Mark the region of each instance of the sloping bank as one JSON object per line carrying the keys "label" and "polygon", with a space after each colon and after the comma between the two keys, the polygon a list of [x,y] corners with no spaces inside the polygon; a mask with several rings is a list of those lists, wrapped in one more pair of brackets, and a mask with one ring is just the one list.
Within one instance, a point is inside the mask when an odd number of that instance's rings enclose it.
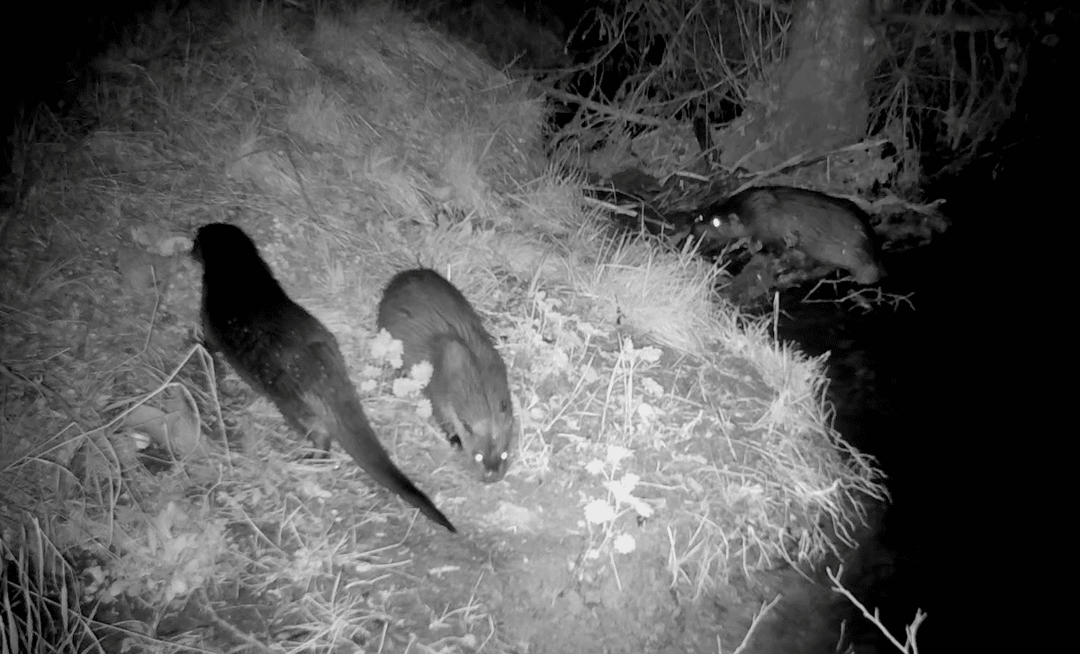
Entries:
{"label": "sloping bank", "polygon": [[[3,301],[16,309],[4,337],[21,379],[47,368],[81,418],[74,424],[62,407],[5,435],[6,485],[23,509],[6,513],[10,551],[55,551],[75,562],[85,608],[100,599],[96,620],[146,616],[133,638],[178,642],[206,626],[191,618],[190,605],[215,617],[207,642],[325,648],[345,640],[387,651],[478,647],[503,652],[686,651],[733,649],[745,636],[762,599],[771,597],[768,572],[793,564],[808,571],[852,540],[869,498],[883,498],[878,471],[831,428],[822,364],[772,341],[769,324],[747,320],[709,297],[713,272],[693,257],[664,252],[647,241],[611,236],[602,217],[588,213],[578,183],[550,172],[541,147],[542,106],[528,90],[439,33],[385,7],[370,6],[348,14],[299,15],[252,8],[225,14],[194,10],[155,23],[100,61],[96,129],[41,181],[7,247],[20,250],[4,264],[43,270],[56,252],[73,256],[74,275],[92,285],[5,283]],[[459,535],[436,533],[339,455],[326,464],[296,458],[299,443],[271,408],[242,394],[218,393],[190,333],[198,318],[198,272],[182,246],[199,225],[224,219],[251,234],[286,289],[335,333],[373,423],[394,459],[455,522]],[[437,269],[458,286],[485,318],[508,367],[521,431],[508,475],[499,484],[478,484],[427,419],[430,409],[379,357],[373,315],[383,284],[398,270],[419,264]],[[142,417],[186,415],[188,420],[157,432],[191,436],[178,462],[147,467],[134,442],[158,433],[131,420],[135,408]],[[37,226],[63,223],[64,240],[34,241]],[[82,326],[93,335],[77,348],[63,347]],[[42,483],[60,468],[66,484]],[[48,528],[19,531],[35,517]],[[157,447],[182,448],[168,436]]]}

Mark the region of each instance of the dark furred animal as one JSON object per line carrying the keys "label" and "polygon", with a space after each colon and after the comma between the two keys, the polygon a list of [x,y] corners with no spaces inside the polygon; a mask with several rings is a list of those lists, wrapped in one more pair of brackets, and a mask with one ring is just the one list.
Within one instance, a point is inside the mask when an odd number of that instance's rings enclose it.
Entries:
{"label": "dark furred animal", "polygon": [[820,263],[849,270],[859,284],[873,284],[883,276],[867,214],[851,201],[810,190],[780,186],[761,186],[747,189],[704,211],[693,227],[694,236],[721,242],[748,237],[767,246],[793,248]]}
{"label": "dark furred animal", "polygon": [[437,523],[453,532],[457,529],[393,463],[379,441],[365,415],[334,336],[318,320],[288,297],[248,236],[236,226],[216,223],[198,229],[192,255],[204,266],[202,316],[205,337],[210,348],[220,351],[248,384],[271,400],[294,430],[309,436],[316,446],[328,451],[331,437],[336,439],[350,456],[379,483],[394,492]]}
{"label": "dark furred animal", "polygon": [[427,269],[412,269],[396,274],[388,284],[378,308],[377,325],[402,342],[405,371],[421,361],[429,361],[433,367],[432,378],[425,391],[431,402],[436,419],[451,438],[456,437],[462,447],[479,467],[482,481],[493,482],[502,479],[509,463],[509,453],[514,427],[514,418],[505,364],[495,347],[479,316],[458,289],[435,271]]}

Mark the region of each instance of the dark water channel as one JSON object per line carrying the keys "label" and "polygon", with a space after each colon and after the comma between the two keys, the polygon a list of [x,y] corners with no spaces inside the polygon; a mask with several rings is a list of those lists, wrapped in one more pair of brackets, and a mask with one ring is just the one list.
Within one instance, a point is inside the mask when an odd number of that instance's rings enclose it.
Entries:
{"label": "dark water channel", "polygon": [[[900,636],[919,608],[930,615],[917,634],[921,652],[926,652],[942,616],[936,612],[938,575],[935,560],[947,515],[951,466],[955,464],[953,452],[962,446],[963,433],[955,430],[958,407],[949,399],[963,381],[964,333],[955,328],[962,312],[953,301],[963,278],[957,266],[962,260],[956,244],[947,242],[926,250],[885,260],[891,274],[882,285],[886,291],[911,296],[911,305],[880,307],[868,312],[849,305],[799,303],[802,293],[792,290],[783,301],[778,328],[780,339],[796,342],[802,350],[814,356],[828,351],[829,397],[835,408],[835,427],[850,443],[875,456],[888,476],[887,485],[893,501],[874,516],[873,529],[865,538],[861,549],[847,565],[859,574],[844,583],[866,606],[881,610],[883,622]],[[845,614],[857,653],[896,651],[878,631],[853,613]]]}
{"label": "dark water channel", "polygon": [[[1010,503],[1009,482],[1016,476],[1026,480],[1024,459],[1043,444],[1047,434],[1027,424],[1046,398],[1031,396],[1046,387],[1047,370],[1065,370],[1072,343],[1055,337],[1036,308],[1054,306],[1070,296],[1052,290],[1072,274],[1064,270],[1073,244],[1079,123],[1072,103],[1060,101],[1061,70],[1074,71],[1080,66],[1076,39],[1052,47],[1035,48],[1013,120],[1004,127],[988,153],[955,178],[941,178],[926,189],[928,197],[942,198],[953,227],[931,246],[883,260],[890,275],[881,284],[886,291],[912,295],[914,309],[853,311],[826,305],[798,304],[799,293],[789,293],[779,325],[780,338],[796,342],[810,355],[830,351],[830,397],[836,408],[836,428],[853,444],[877,457],[887,474],[892,499],[854,562],[861,574],[850,587],[866,605],[879,608],[884,622],[903,640],[903,629],[919,607],[929,615],[917,634],[920,654],[944,651],[1005,651],[999,637],[1017,621],[1008,610],[1016,596],[1000,588],[1011,574],[998,574],[1011,549],[1016,525],[1028,525],[1036,508],[1022,499]],[[899,651],[859,619],[850,620],[857,654]],[[1058,17],[1075,27],[1077,14],[1073,11]],[[1036,475],[1030,482],[1042,484],[1047,475]]]}
{"label": "dark water channel", "polygon": [[[911,296],[912,307],[878,308],[868,312],[829,304],[801,304],[799,291],[789,291],[778,326],[780,338],[795,342],[812,356],[829,351],[830,399],[836,409],[835,426],[847,441],[880,460],[893,501],[875,516],[874,527],[849,565],[860,573],[846,585],[869,607],[880,609],[883,621],[902,642],[904,628],[921,608],[929,616],[918,631],[919,653],[954,651],[961,617],[984,599],[972,589],[988,574],[972,561],[985,550],[985,537],[1000,530],[1000,471],[1008,470],[1026,446],[1002,424],[1017,407],[1015,397],[1002,404],[996,389],[1025,384],[1025,377],[1011,372],[1031,345],[1008,326],[1033,298],[1011,292],[1014,274],[1002,266],[1003,254],[1016,251],[1022,238],[1010,225],[1045,219],[1058,204],[1046,168],[1045,141],[1035,140],[1015,151],[1018,157],[1005,172],[976,171],[939,188],[955,227],[931,246],[884,259],[889,275],[882,283],[883,290]],[[844,616],[857,654],[899,651],[853,611]],[[1044,196],[1033,199],[1031,188],[1044,188]]]}

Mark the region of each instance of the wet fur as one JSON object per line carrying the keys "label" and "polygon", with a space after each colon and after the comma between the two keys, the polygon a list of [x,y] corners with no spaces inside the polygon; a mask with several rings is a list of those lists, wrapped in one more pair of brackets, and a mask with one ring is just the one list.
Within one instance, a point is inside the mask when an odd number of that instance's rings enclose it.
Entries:
{"label": "wet fur", "polygon": [[747,237],[772,248],[795,248],[817,262],[849,270],[859,284],[874,284],[884,275],[878,260],[878,253],[867,215],[853,202],[810,190],[779,186],[765,186],[746,189],[717,206],[705,211],[694,228],[695,235],[727,241]]}
{"label": "wet fur", "polygon": [[432,378],[425,391],[431,402],[436,419],[451,438],[455,437],[477,466],[483,481],[492,482],[502,479],[508,466],[514,420],[505,364],[495,347],[479,316],[459,290],[435,271],[427,269],[412,269],[396,274],[388,284],[378,308],[377,326],[403,342],[403,359],[405,371],[421,361],[429,361],[433,367]]}
{"label": "wet fur", "polygon": [[395,465],[379,441],[365,415],[334,336],[319,321],[287,296],[247,235],[237,227],[218,223],[199,228],[192,255],[204,265],[202,316],[204,334],[209,348],[220,352],[250,386],[271,400],[294,430],[310,437],[315,446],[328,451],[331,438],[335,438],[349,455],[380,484],[394,492],[436,522],[453,532],[457,529]]}

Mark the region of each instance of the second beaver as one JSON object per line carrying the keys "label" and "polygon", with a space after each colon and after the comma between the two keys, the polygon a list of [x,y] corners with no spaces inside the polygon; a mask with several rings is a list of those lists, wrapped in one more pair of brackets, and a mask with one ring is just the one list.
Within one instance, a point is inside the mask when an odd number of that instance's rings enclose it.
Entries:
{"label": "second beaver", "polygon": [[772,248],[798,250],[818,263],[849,270],[858,284],[874,284],[884,275],[868,215],[849,200],[806,189],[780,186],[749,187],[718,205],[708,207],[701,214],[693,227],[693,233],[711,243],[720,245],[746,236]]}
{"label": "second beaver", "polygon": [[477,313],[458,289],[434,270],[419,268],[399,272],[388,283],[378,308],[377,327],[403,343],[403,361],[405,370],[422,361],[429,361],[434,371],[425,392],[431,402],[434,415],[451,440],[456,440],[478,467],[481,480],[492,483],[503,478],[509,463],[509,452],[515,427],[506,366]]}

